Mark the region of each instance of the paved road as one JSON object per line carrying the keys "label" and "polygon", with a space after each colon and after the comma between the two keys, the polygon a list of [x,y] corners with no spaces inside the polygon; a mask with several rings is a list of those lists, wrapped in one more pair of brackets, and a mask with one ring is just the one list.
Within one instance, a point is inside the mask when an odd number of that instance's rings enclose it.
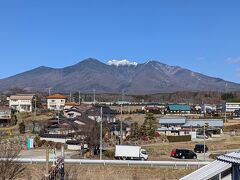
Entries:
{"label": "paved road", "polygon": [[[22,150],[20,153],[19,157],[24,158],[46,158],[46,150],[44,149],[33,149],[29,150]],[[79,153],[79,151],[65,151],[65,157],[70,159],[72,156],[80,154]],[[52,158],[54,157],[54,154],[52,150],[49,150],[49,157]],[[59,150],[56,151],[56,156],[60,156],[61,155],[61,151]]]}
{"label": "paved road", "polygon": [[[211,154],[224,153],[222,154],[238,151],[240,151],[240,149],[230,149],[226,150],[221,150],[213,151],[209,151],[206,153],[205,154],[205,160],[207,161],[211,161],[214,159],[209,158],[210,153]],[[204,153],[196,153],[198,157],[197,159],[199,160],[204,161]]]}

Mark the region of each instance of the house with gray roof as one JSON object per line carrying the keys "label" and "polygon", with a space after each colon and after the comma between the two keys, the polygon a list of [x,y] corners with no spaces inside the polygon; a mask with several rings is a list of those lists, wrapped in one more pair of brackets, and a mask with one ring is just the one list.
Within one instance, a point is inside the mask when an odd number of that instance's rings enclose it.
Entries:
{"label": "house with gray roof", "polygon": [[184,128],[196,128],[201,127],[207,124],[210,127],[220,128],[222,129],[224,125],[223,120],[224,119],[187,119],[186,123],[183,125],[181,126]]}
{"label": "house with gray roof", "polygon": [[184,117],[168,117],[170,118],[166,117],[162,117],[164,118],[160,118],[159,123],[161,126],[169,127],[172,126],[181,126],[185,124],[186,122],[186,118]]}

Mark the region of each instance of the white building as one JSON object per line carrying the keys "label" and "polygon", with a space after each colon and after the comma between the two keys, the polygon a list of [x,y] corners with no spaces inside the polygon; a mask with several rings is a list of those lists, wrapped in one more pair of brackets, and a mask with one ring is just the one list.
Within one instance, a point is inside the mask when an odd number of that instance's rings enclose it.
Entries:
{"label": "white building", "polygon": [[240,110],[240,102],[226,102],[223,106],[223,112],[231,113],[235,111],[236,110]]}
{"label": "white building", "polygon": [[217,106],[214,104],[203,104],[202,107],[201,111],[202,109],[202,113],[203,113],[206,114],[204,113],[216,112],[217,110]]}
{"label": "white building", "polygon": [[9,101],[9,107],[20,112],[32,112],[33,108],[33,103],[34,95],[32,94],[16,94],[18,95],[14,95],[10,96]]}
{"label": "white building", "polygon": [[50,110],[63,110],[65,105],[66,99],[68,99],[64,96],[60,94],[54,94],[47,97],[47,108]]}

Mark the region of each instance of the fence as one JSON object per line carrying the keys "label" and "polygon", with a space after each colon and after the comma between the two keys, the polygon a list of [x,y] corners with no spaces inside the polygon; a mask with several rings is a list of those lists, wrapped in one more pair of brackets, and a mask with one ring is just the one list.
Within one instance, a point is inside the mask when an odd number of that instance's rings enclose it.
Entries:
{"label": "fence", "polygon": [[[122,160],[96,160],[76,159],[64,159],[64,163],[67,164],[77,164],[82,165],[86,164],[91,165],[95,164],[96,165],[116,165],[135,166],[139,166],[158,167],[163,167],[182,168],[198,168],[206,165],[210,163],[209,161],[204,161],[206,162],[200,161],[142,161]],[[14,160],[17,162],[24,163],[45,163],[46,161],[46,159],[34,158],[19,158]],[[54,159],[49,159],[50,162],[54,161],[52,160]]]}

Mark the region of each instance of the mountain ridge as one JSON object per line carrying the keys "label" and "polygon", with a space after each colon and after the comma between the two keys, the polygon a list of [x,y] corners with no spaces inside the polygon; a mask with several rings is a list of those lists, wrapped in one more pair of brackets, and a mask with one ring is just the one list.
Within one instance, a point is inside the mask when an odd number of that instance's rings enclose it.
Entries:
{"label": "mountain ridge", "polygon": [[99,93],[121,93],[123,92],[129,94],[149,94],[182,91],[240,91],[240,84],[213,77],[207,76],[197,72],[194,72],[188,69],[182,68],[179,66],[172,66],[153,60],[140,64],[130,65],[132,64],[123,65],[105,64],[94,58],[88,58],[71,66],[60,68],[53,68],[44,66],[40,66],[31,70],[9,77],[0,80],[0,90],[3,91],[15,88],[21,88],[29,90],[36,90],[41,91],[46,88],[51,87],[57,91],[62,92],[76,91],[89,92],[94,89]]}

